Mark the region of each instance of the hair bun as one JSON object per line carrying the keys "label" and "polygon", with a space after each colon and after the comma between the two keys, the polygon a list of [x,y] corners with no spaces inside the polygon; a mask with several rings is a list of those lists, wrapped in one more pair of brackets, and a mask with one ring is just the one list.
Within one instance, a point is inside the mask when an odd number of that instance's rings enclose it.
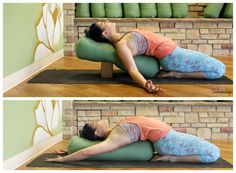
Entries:
{"label": "hair bun", "polygon": [[89,38],[89,30],[87,29],[85,29],[84,32],[87,38],[88,36]]}

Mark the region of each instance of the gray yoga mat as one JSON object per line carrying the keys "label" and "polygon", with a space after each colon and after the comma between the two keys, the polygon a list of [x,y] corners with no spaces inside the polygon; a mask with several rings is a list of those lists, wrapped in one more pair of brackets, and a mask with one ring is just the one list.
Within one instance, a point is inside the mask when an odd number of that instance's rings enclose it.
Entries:
{"label": "gray yoga mat", "polygon": [[53,153],[47,153],[38,157],[26,166],[29,167],[36,167],[67,168],[148,168],[178,168],[233,168],[233,165],[224,160],[220,158],[216,162],[212,163],[205,164],[201,163],[180,163],[162,162],[142,161],[131,161],[127,162],[117,161],[78,161],[62,163],[45,162],[46,157],[47,158],[53,158],[57,157],[57,154]]}
{"label": "gray yoga mat", "polygon": [[[28,83],[55,84],[121,84],[119,83],[128,84],[134,84],[135,82],[131,79],[127,73],[119,71],[114,72],[112,78],[101,78],[100,71],[72,70],[63,70],[49,69],[51,70],[47,70],[43,71],[28,81]],[[228,78],[225,76],[215,80],[201,79],[188,79],[166,78],[152,78],[150,79],[154,82],[152,83],[165,84],[233,84],[233,81]]]}

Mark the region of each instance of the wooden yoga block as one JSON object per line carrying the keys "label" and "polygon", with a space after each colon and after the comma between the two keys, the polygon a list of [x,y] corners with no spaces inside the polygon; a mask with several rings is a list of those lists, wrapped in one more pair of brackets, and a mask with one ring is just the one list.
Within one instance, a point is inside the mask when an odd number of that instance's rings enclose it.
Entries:
{"label": "wooden yoga block", "polygon": [[113,72],[113,64],[109,62],[101,62],[101,77],[104,78],[112,78]]}

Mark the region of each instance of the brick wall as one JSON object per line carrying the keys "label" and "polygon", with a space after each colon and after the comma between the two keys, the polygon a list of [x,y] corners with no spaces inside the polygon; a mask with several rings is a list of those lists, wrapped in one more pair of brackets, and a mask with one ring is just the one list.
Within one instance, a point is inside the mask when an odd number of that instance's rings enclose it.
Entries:
{"label": "brick wall", "polygon": [[77,134],[78,129],[77,126],[78,125],[77,120],[78,119],[77,116],[76,111],[73,107],[73,101],[69,100],[71,101],[63,101],[63,105],[62,118],[62,127],[63,139],[70,139],[73,135]]}
{"label": "brick wall", "polygon": [[106,119],[113,126],[122,119],[129,116],[143,116],[141,115],[157,118],[169,124],[178,131],[195,135],[201,137],[205,139],[233,139],[233,117],[232,102],[126,102],[96,102],[64,101],[63,128],[63,139],[69,139],[73,135],[78,135],[78,129],[81,129],[86,122],[102,119]]}
{"label": "brick wall", "polygon": [[[152,18],[153,19],[137,18],[130,19],[126,18],[111,18],[110,21],[115,22],[117,25],[119,32],[123,33],[127,32],[130,28],[143,28],[161,34],[174,40],[178,43],[180,47],[198,51],[214,56],[233,56],[233,19],[209,19],[203,18],[203,9],[207,5],[203,3],[195,4],[191,3],[189,6],[189,18],[177,19],[172,18],[168,19]],[[84,36],[84,30],[90,26],[91,24],[100,20],[107,20],[100,18],[75,18],[75,6],[72,2],[72,4],[64,4],[64,14],[65,18],[64,35],[64,51],[65,55],[75,55],[75,44],[80,37]]]}
{"label": "brick wall", "polygon": [[206,3],[190,3],[189,6],[189,12],[187,17],[192,18],[200,18],[204,17],[203,14],[204,8],[206,7]]}
{"label": "brick wall", "polygon": [[75,43],[77,39],[75,39],[75,35],[76,35],[74,31],[75,29],[74,21],[75,17],[75,4],[73,3],[65,3],[63,4],[64,22],[64,55],[74,55]]}

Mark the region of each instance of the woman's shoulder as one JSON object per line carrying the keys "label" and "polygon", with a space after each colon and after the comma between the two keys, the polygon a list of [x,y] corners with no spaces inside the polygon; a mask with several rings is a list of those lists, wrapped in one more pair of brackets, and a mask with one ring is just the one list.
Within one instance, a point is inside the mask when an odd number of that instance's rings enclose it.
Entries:
{"label": "woman's shoulder", "polygon": [[122,127],[120,123],[116,125],[112,130],[109,136],[107,137],[110,138],[114,138],[126,136],[126,133],[125,133],[123,128]]}
{"label": "woman's shoulder", "polygon": [[129,138],[127,135],[127,134],[124,130],[120,125],[116,125],[113,129],[109,136],[108,136],[107,140],[112,141],[118,144],[122,145],[131,143],[131,142]]}
{"label": "woman's shoulder", "polygon": [[114,44],[115,46],[116,47],[122,47],[127,45],[128,41],[126,39],[122,39],[118,41]]}
{"label": "woman's shoulder", "polygon": [[120,41],[126,41],[126,42],[132,39],[132,32],[133,32],[135,31],[130,31],[126,33],[120,38],[119,42]]}
{"label": "woman's shoulder", "polygon": [[132,42],[133,37],[131,32],[129,32],[127,33],[120,38],[118,42],[117,41],[115,45],[118,46],[123,46],[127,45],[131,40]]}

